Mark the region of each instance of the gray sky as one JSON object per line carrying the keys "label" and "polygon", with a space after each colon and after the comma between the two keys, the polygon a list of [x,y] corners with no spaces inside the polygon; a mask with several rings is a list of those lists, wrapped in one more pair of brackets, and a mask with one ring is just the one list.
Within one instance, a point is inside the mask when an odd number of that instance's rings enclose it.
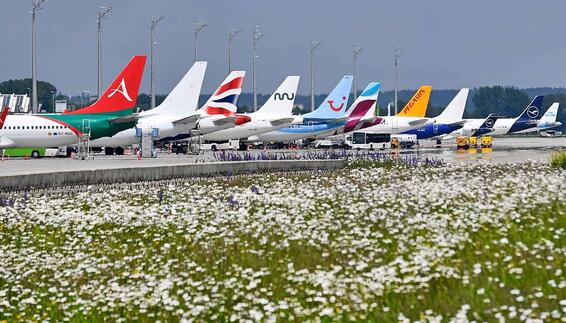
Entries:
{"label": "gray sky", "polygon": [[[227,74],[227,46],[226,33],[230,27],[243,30],[233,46],[233,66],[248,71],[244,92],[251,92],[251,36],[255,23],[267,34],[258,45],[258,92],[271,93],[286,75],[302,75],[299,92],[306,95],[310,92],[309,47],[312,38],[321,41],[316,60],[316,93],[328,92],[342,75],[352,73],[352,48],[354,44],[363,47],[358,66],[358,87],[362,88],[370,81],[382,81],[384,89],[393,89],[392,52],[398,43],[402,48],[400,88],[413,88],[427,82],[437,89],[499,84],[523,87],[544,86],[564,86],[566,47],[564,39],[566,0],[485,0],[465,1],[443,0],[421,1],[335,1],[211,0],[207,1],[177,0],[102,0],[102,4],[111,4],[116,10],[104,24],[103,43],[103,87],[107,85],[133,54],[149,54],[149,23],[151,15],[163,15],[167,17],[158,28],[156,93],[168,93],[193,62],[193,25],[196,20],[207,22],[209,26],[201,35],[199,43],[199,58],[209,62],[203,93],[210,93]],[[38,79],[52,81],[65,94],[77,94],[84,90],[96,91],[96,0],[51,0],[38,15]],[[0,79],[31,77],[31,0],[2,0],[0,27],[3,33],[0,60]],[[140,91],[149,92],[149,62]]]}

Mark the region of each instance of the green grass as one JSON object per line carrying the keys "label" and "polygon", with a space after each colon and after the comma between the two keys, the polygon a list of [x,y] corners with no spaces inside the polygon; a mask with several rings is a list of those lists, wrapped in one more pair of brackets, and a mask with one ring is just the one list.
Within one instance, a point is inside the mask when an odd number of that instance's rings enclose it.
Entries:
{"label": "green grass", "polygon": [[562,151],[560,152],[556,152],[552,154],[550,161],[551,166],[558,168],[566,169],[566,151]]}

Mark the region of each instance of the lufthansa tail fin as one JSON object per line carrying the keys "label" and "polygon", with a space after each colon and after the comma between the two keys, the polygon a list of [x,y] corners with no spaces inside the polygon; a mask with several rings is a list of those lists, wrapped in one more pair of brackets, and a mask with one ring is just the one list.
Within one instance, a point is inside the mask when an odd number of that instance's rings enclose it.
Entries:
{"label": "lufthansa tail fin", "polygon": [[492,130],[495,125],[496,122],[499,117],[498,115],[494,114],[490,114],[484,121],[480,126],[479,129],[487,129]]}
{"label": "lufthansa tail fin", "polygon": [[146,56],[134,56],[128,64],[111,84],[107,90],[102,94],[96,102],[89,106],[81,109],[70,112],[64,112],[67,114],[100,114],[123,115],[132,113],[135,106],[146,60]]}
{"label": "lufthansa tail fin", "polygon": [[457,122],[463,119],[463,116],[468,96],[469,92],[469,88],[462,88],[441,114],[434,119],[440,123],[449,124]]}
{"label": "lufthansa tail fin", "polygon": [[325,99],[318,108],[311,112],[303,115],[304,118],[327,119],[333,119],[345,117],[346,108],[351,90],[353,78],[350,74],[342,78],[341,80],[329,95]]}
{"label": "lufthansa tail fin", "polygon": [[195,63],[159,106],[150,111],[153,113],[157,113],[165,115],[174,115],[185,116],[194,114],[194,113],[198,107],[198,102],[207,66],[207,62],[200,61]]}
{"label": "lufthansa tail fin", "polygon": [[551,124],[555,123],[557,118],[559,105],[559,102],[554,102],[549,108],[543,116],[541,117],[540,122],[544,124]]}
{"label": "lufthansa tail fin", "polygon": [[418,117],[422,118],[425,117],[428,106],[429,101],[432,87],[428,85],[424,85],[419,88],[413,96],[407,103],[403,109],[396,116],[407,117]]}
{"label": "lufthansa tail fin", "polygon": [[535,120],[540,116],[540,112],[542,105],[544,96],[536,96],[523,112],[521,114],[517,119],[520,120]]}
{"label": "lufthansa tail fin", "polygon": [[221,114],[227,116],[231,116],[236,113],[238,100],[242,91],[242,87],[246,71],[232,71],[226,78],[218,88],[211,96],[202,108],[206,114],[213,115]]}
{"label": "lufthansa tail fin", "polygon": [[281,84],[268,100],[257,112],[280,116],[291,116],[300,77],[298,76],[288,76]]}

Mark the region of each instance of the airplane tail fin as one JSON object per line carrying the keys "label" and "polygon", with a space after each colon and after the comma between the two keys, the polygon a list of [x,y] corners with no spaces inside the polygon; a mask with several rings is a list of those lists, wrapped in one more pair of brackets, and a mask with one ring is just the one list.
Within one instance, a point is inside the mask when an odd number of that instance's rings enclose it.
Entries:
{"label": "airplane tail fin", "polygon": [[292,111],[300,77],[298,76],[288,76],[281,84],[268,100],[258,111],[260,113],[268,113],[273,115],[288,116],[292,115]]}
{"label": "airplane tail fin", "polygon": [[496,122],[499,117],[498,115],[494,114],[490,114],[484,121],[479,128],[480,129],[487,129],[492,130],[495,125]]}
{"label": "airplane tail fin", "polygon": [[238,100],[242,91],[242,87],[246,71],[232,71],[226,78],[218,88],[211,96],[202,108],[208,115],[220,115],[231,116],[236,113]]}
{"label": "airplane tail fin", "polygon": [[96,102],[89,106],[81,109],[70,112],[65,112],[65,114],[99,114],[124,115],[132,113],[135,106],[146,60],[146,56],[139,55],[133,57],[128,64],[99,98]]}
{"label": "airplane tail fin", "polygon": [[352,85],[353,78],[350,74],[342,78],[341,80],[329,95],[325,99],[318,108],[311,112],[303,115],[306,118],[332,119],[344,117],[347,104]]}
{"label": "airplane tail fin", "polygon": [[428,106],[429,101],[432,87],[428,85],[424,85],[419,88],[413,96],[407,103],[403,109],[396,116],[409,117],[418,117],[422,118],[425,117]]}
{"label": "airplane tail fin", "polygon": [[554,102],[540,119],[541,123],[546,124],[551,124],[555,123],[557,118],[559,105],[559,102]]}
{"label": "airplane tail fin", "polygon": [[469,92],[469,88],[462,88],[454,98],[448,105],[441,114],[434,118],[437,122],[448,124],[456,122],[462,120]]}
{"label": "airplane tail fin", "polygon": [[518,119],[523,120],[536,120],[539,116],[543,101],[544,96],[536,96],[523,112],[521,114],[518,118]]}
{"label": "airplane tail fin", "polygon": [[152,110],[154,112],[166,115],[190,115],[194,113],[198,107],[198,102],[207,66],[207,62],[198,61],[193,64],[193,65],[160,105]]}
{"label": "airplane tail fin", "polygon": [[346,117],[354,117],[371,116],[375,116],[375,112],[379,93],[381,87],[381,83],[377,82],[372,82],[368,84],[368,85],[360,95],[353,103],[346,113]]}
{"label": "airplane tail fin", "polygon": [[1,130],[4,124],[9,111],[9,107],[7,106],[5,106],[2,110],[0,116],[0,128]]}

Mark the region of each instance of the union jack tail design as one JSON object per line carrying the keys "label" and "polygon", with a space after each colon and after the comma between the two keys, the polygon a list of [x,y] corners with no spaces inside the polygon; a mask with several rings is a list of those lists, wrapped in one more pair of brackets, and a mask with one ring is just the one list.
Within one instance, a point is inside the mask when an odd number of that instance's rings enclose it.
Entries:
{"label": "union jack tail design", "polygon": [[209,115],[217,115],[232,116],[236,113],[238,100],[242,91],[242,87],[245,75],[245,71],[232,71],[221,85],[208,100],[203,108],[204,112]]}

